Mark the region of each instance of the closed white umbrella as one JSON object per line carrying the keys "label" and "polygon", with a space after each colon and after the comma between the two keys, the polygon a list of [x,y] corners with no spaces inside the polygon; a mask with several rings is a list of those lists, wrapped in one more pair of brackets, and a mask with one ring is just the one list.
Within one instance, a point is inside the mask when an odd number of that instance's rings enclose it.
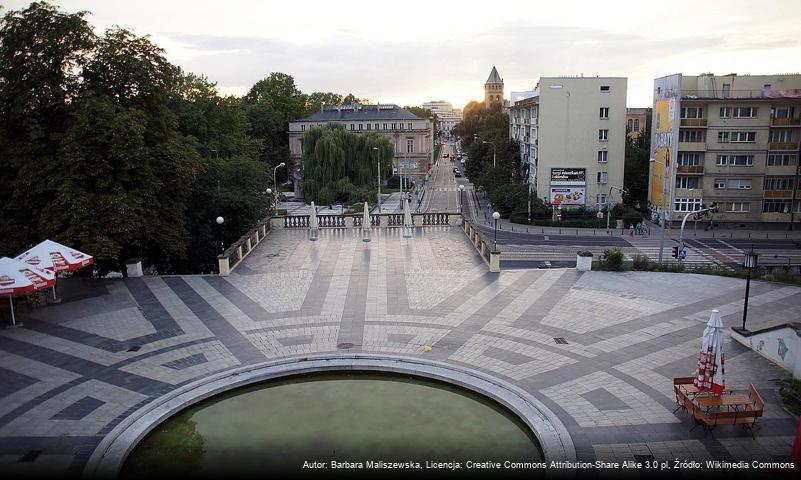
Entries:
{"label": "closed white umbrella", "polygon": [[12,324],[16,325],[14,313],[13,301],[12,297],[30,294],[38,290],[56,285],[55,273],[49,271],[37,269],[29,264],[8,257],[4,257],[0,259],[0,296],[8,296],[11,309]]}
{"label": "closed white umbrella", "polygon": [[368,202],[364,202],[364,206],[362,224],[362,239],[364,242],[368,242],[371,240],[370,235],[371,228],[370,217],[368,209]]}
{"label": "closed white umbrella", "polygon": [[316,213],[316,208],[314,202],[311,202],[309,222],[309,239],[312,241],[316,241],[318,232],[319,225],[318,220]]}
{"label": "closed white umbrella", "polygon": [[412,229],[412,221],[409,203],[408,199],[404,201],[404,229],[403,236],[407,238],[412,237],[411,227]]}
{"label": "closed white umbrella", "polygon": [[710,392],[716,395],[721,395],[724,390],[725,383],[724,379],[723,324],[718,310],[713,310],[703,334],[702,345],[698,363],[698,368],[694,380],[694,385],[698,388],[699,392]]}

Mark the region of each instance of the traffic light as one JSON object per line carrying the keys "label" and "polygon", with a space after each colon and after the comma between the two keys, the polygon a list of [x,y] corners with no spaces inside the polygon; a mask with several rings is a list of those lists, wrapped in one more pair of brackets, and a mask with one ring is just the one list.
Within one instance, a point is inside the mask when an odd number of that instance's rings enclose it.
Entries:
{"label": "traffic light", "polygon": [[678,246],[673,246],[672,249],[672,257],[674,258],[678,258],[678,254],[679,248]]}

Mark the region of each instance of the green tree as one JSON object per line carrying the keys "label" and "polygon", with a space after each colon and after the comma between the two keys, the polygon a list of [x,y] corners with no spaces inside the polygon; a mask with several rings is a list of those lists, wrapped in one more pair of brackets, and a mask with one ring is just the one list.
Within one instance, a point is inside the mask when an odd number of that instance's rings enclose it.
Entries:
{"label": "green tree", "polygon": [[635,140],[626,136],[624,168],[624,185],[627,189],[627,193],[624,199],[627,204],[633,205],[640,202],[641,207],[647,206],[650,148],[651,117],[650,108],[646,118],[646,127]]}
{"label": "green tree", "polygon": [[302,116],[307,116],[319,111],[323,105],[337,105],[343,103],[343,97],[342,95],[330,92],[314,92],[304,96],[304,111]]}
{"label": "green tree", "polygon": [[47,2],[33,2],[24,10],[7,12],[0,21],[0,219],[0,255],[15,255],[42,237],[42,215],[46,208],[46,201],[56,193],[42,182],[42,169],[56,161],[60,143],[69,125],[73,101],[81,86],[80,77],[74,72],[80,72],[88,61],[96,38],[90,26],[85,20],[86,12],[66,14]]}

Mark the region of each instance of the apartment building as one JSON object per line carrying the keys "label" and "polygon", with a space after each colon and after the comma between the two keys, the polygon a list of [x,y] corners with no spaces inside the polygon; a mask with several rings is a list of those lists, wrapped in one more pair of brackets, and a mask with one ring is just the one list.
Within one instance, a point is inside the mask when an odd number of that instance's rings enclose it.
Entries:
{"label": "apartment building", "polygon": [[[654,112],[660,116],[652,138],[652,157],[649,193],[652,210],[656,216],[662,215],[662,205],[668,209],[667,216],[674,222],[681,221],[686,214],[705,204],[717,203],[721,211],[713,216],[716,223],[731,227],[787,223],[797,219],[799,211],[798,188],[799,137],[801,133],[801,75],[716,75],[685,76],[678,74],[656,80]],[[677,88],[660,91],[667,81]],[[667,185],[668,202],[661,195]],[[657,145],[656,138],[661,138],[661,148]],[[657,102],[663,103],[658,113]]]}
{"label": "apartment building", "polygon": [[531,97],[516,101],[510,108],[510,138],[519,141],[522,162],[525,168],[531,190],[547,202],[553,203],[558,201],[565,206],[603,207],[608,200],[614,203],[621,200],[620,188],[623,184],[626,126],[626,105],[627,79],[620,77],[542,77]]}
{"label": "apartment building", "polygon": [[294,167],[294,189],[296,198],[303,197],[302,146],[302,136],[310,128],[332,122],[342,124],[349,132],[357,134],[370,133],[378,133],[387,137],[394,146],[393,170],[396,175],[402,170],[404,175],[409,175],[413,181],[421,183],[431,166],[433,149],[433,125],[429,119],[420,117],[394,104],[379,104],[373,105],[352,104],[325,106],[320,111],[309,116],[289,123],[289,137],[290,157]]}

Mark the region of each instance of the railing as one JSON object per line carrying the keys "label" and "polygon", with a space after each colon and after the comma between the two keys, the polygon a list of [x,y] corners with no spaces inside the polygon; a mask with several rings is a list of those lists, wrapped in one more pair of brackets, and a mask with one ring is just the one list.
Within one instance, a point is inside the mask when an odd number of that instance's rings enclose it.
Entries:
{"label": "railing", "polygon": [[244,235],[225,250],[222,254],[218,256],[219,276],[228,276],[241,262],[246,257],[250,254],[253,250],[265,237],[271,229],[270,223],[260,222],[259,224]]}
{"label": "railing", "polygon": [[772,199],[779,198],[791,198],[792,194],[792,190],[764,190],[764,198],[768,198]]}
{"label": "railing", "polygon": [[677,165],[677,173],[698,174],[703,174],[704,170],[703,165]]}
{"label": "railing", "polygon": [[708,89],[704,90],[681,90],[682,99],[690,100],[695,99],[731,99],[746,98],[761,99],[784,98],[801,98],[801,90],[797,89],[781,90],[759,89],[733,90],[725,90],[721,89],[714,91]]}
{"label": "railing", "polygon": [[798,150],[798,143],[794,142],[771,142],[767,145],[769,150]]}
{"label": "railing", "polygon": [[476,224],[464,217],[463,222],[463,229],[468,238],[484,261],[488,264],[490,272],[500,272],[500,264],[501,254],[497,249],[494,244],[489,242],[486,236]]}
{"label": "railing", "polygon": [[771,118],[771,126],[797,126],[801,125],[801,118]]}
{"label": "railing", "polygon": [[707,126],[707,118],[684,118],[680,120],[680,126],[697,127],[703,127]]}
{"label": "railing", "polygon": [[[318,215],[318,228],[362,228],[363,214],[349,214],[347,215]],[[455,224],[456,219],[462,215],[456,212],[443,212],[439,213],[411,213],[413,226],[431,226]],[[370,227],[402,227],[404,223],[404,215],[400,213],[384,213],[380,214],[370,214]],[[309,228],[309,215],[278,217],[273,219],[273,225],[277,228]]]}
{"label": "railing", "polygon": [[309,215],[303,216],[287,216],[283,218],[284,222],[284,228],[309,228]]}

